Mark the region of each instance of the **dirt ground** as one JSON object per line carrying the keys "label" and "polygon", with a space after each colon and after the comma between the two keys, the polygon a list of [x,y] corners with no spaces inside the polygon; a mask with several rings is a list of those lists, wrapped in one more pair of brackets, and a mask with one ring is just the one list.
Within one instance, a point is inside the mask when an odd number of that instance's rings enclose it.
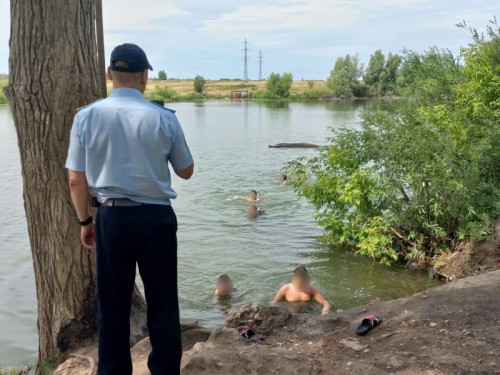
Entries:
{"label": "dirt ground", "polygon": [[[247,324],[269,334],[263,343],[248,342],[238,336],[234,328],[226,328],[213,335],[206,344],[198,344],[184,356],[183,375],[225,374],[229,375],[250,374],[389,374],[500,374],[500,269],[460,280],[409,297],[392,301],[374,301],[367,305],[322,316],[300,314],[284,317],[282,312],[267,308],[249,306],[230,315],[228,325]],[[366,314],[374,314],[383,318],[382,324],[363,337],[356,336],[355,329]],[[252,323],[252,316],[258,318]]]}
{"label": "dirt ground", "polygon": [[[343,311],[333,312],[325,316],[306,314],[292,314],[284,308],[246,305],[229,313],[225,326],[211,333],[195,323],[184,325],[182,331],[184,354],[182,362],[182,375],[233,375],[262,374],[266,375],[387,374],[428,375],[500,374],[500,265],[500,220],[495,224],[495,240],[476,244],[442,256],[435,265],[437,275],[453,281],[406,298],[390,301],[375,300],[368,304]],[[90,351],[77,354],[61,365],[54,375],[94,375],[96,370],[96,347]],[[134,375],[149,375],[147,360],[150,349],[149,339],[145,338],[132,349]],[[369,313],[382,318],[383,322],[366,336],[356,336],[356,328]],[[248,341],[239,335],[238,328],[243,326],[251,328],[267,337],[263,342]],[[482,271],[481,274],[458,279],[461,274]]]}
{"label": "dirt ground", "polygon": [[[500,269],[461,279],[406,298],[390,301],[375,300],[367,305],[332,313],[325,316],[302,314],[293,315],[283,308],[248,305],[230,313],[225,326],[212,333],[206,342],[208,332],[197,326],[187,327],[183,332],[186,350],[196,341],[200,341],[184,353],[182,365],[182,375],[232,375],[263,374],[267,375],[382,374],[433,375],[500,374]],[[72,358],[64,363],[55,374],[90,375],[95,374],[95,358]],[[148,338],[133,347],[134,375],[149,375],[146,363],[150,348]],[[383,322],[366,336],[359,337],[355,333],[356,327],[367,314],[373,314],[382,318]],[[247,326],[266,335],[266,340],[262,342],[249,341],[241,337],[237,330],[238,326]]]}

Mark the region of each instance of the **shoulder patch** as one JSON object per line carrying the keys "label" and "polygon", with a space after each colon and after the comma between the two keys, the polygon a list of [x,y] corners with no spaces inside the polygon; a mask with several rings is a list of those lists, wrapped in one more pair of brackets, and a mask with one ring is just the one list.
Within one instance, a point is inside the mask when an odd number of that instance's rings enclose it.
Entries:
{"label": "shoulder patch", "polygon": [[101,98],[97,100],[84,106],[77,108],[77,112],[79,112],[79,111],[84,109],[90,107],[100,101],[104,100],[104,98]]}

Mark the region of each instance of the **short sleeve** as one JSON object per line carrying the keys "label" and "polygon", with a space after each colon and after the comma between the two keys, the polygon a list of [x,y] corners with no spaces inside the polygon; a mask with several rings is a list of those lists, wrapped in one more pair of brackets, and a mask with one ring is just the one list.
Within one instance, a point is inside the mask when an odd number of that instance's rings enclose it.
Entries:
{"label": "short sleeve", "polygon": [[66,163],[65,165],[66,169],[73,170],[71,171],[85,172],[86,168],[86,156],[85,149],[82,143],[82,141],[79,135],[79,127],[78,114],[74,120],[71,131],[70,135],[70,139],[68,153]]}
{"label": "short sleeve", "polygon": [[174,136],[171,149],[169,155],[168,159],[174,170],[181,170],[186,168],[193,164],[193,159],[189,148],[185,139],[184,133],[176,116],[172,115],[171,119],[173,124],[174,132]]}

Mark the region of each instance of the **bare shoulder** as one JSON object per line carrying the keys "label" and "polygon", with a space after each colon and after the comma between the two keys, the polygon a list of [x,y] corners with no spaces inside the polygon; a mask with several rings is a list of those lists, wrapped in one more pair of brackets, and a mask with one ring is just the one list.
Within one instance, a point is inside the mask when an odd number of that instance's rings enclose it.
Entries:
{"label": "bare shoulder", "polygon": [[308,291],[311,296],[313,296],[319,293],[319,292],[314,286],[310,285],[309,287],[309,291]]}
{"label": "bare shoulder", "polygon": [[290,283],[283,285],[280,289],[280,291],[285,292],[289,290],[291,286],[291,283]]}

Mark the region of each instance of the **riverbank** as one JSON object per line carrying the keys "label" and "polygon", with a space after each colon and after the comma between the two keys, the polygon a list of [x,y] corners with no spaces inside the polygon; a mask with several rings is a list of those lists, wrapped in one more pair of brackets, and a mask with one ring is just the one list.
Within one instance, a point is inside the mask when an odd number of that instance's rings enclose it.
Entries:
{"label": "riverbank", "polygon": [[[204,95],[194,92],[194,79],[169,79],[165,80],[153,79],[149,79],[144,96],[150,100],[163,100],[166,102],[176,102],[213,99],[217,100],[231,98],[231,91],[248,91],[249,98],[259,100],[268,100],[266,94],[266,80],[249,80],[247,81],[235,79],[206,80],[205,86]],[[289,97],[284,100],[294,101],[323,100],[341,100],[340,98],[336,98],[328,87],[325,80],[297,80],[292,83]],[[3,89],[8,83],[8,76],[0,76],[0,104],[9,104],[3,93]],[[349,99],[394,99],[394,96],[375,96],[373,97],[353,97]],[[112,89],[112,82],[107,80],[107,90],[109,94]]]}
{"label": "riverbank", "polygon": [[[375,300],[368,304],[325,316],[306,314],[292,314],[280,307],[273,308],[254,305],[246,305],[230,313],[225,326],[213,332],[208,341],[195,344],[190,350],[184,351],[182,375],[195,375],[300,374],[420,374],[500,374],[500,319],[500,300],[497,295],[500,288],[500,270],[465,278],[422,292],[410,297],[389,301]],[[89,357],[78,357],[61,366],[58,375],[69,374],[75,375],[88,374],[94,360]],[[149,374],[146,366],[149,344],[146,338],[133,349],[134,375]],[[383,318],[383,322],[366,336],[356,336],[355,331],[358,324],[369,313]],[[235,327],[245,325],[268,336],[264,342],[253,342],[241,338]],[[199,327],[193,329],[194,335],[199,334]]]}

